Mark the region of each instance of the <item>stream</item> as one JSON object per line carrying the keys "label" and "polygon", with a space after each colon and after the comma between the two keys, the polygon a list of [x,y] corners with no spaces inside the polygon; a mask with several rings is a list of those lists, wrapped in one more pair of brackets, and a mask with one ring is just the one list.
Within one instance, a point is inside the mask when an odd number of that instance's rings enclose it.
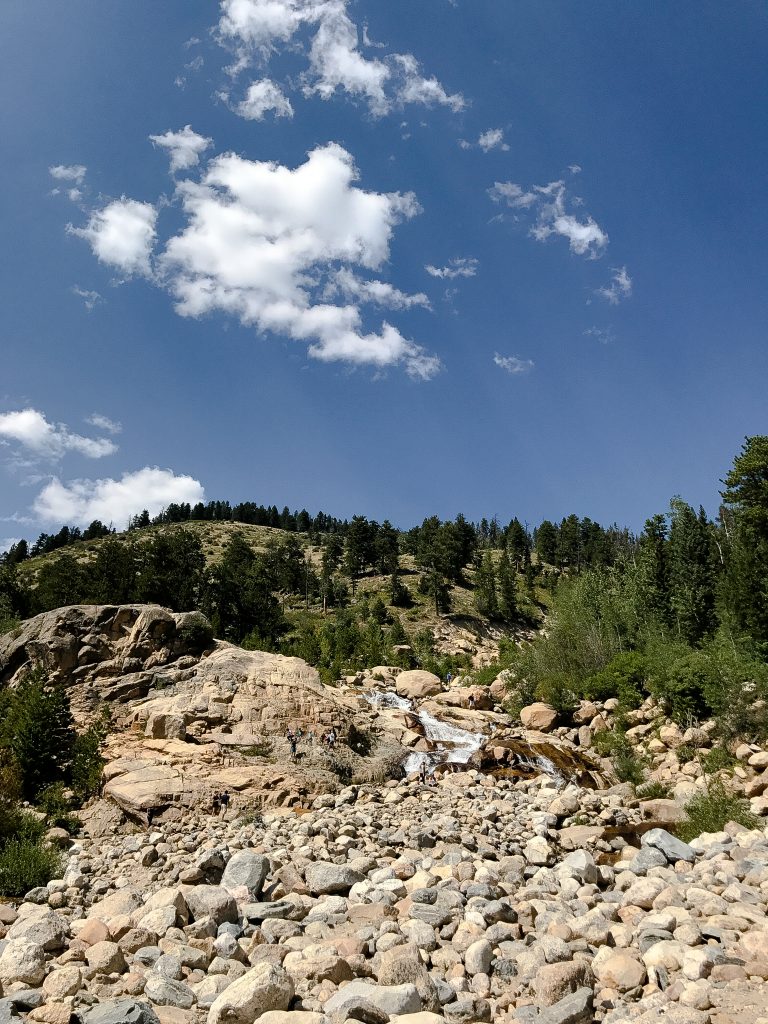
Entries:
{"label": "stream", "polygon": [[[483,732],[473,733],[440,720],[428,712],[414,710],[413,702],[392,692],[373,690],[362,695],[369,704],[378,709],[388,708],[408,713],[420,723],[425,738],[433,748],[427,751],[415,751],[408,754],[401,765],[406,774],[418,772],[424,763],[430,774],[439,764],[466,764],[474,753],[481,748],[486,738]],[[567,780],[548,757],[535,755],[532,750],[532,756],[517,755],[520,769],[549,775],[558,786],[564,786]]]}

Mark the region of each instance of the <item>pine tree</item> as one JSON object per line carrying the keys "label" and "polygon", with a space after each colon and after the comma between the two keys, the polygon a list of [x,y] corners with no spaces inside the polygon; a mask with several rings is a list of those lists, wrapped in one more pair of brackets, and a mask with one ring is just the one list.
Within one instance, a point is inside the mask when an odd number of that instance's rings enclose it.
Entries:
{"label": "pine tree", "polygon": [[715,625],[715,602],[714,569],[709,527],[703,508],[697,516],[691,506],[676,497],[671,503],[672,515],[668,549],[670,606],[681,637],[691,644],[696,644],[712,631]]}
{"label": "pine tree", "polygon": [[488,618],[494,618],[498,617],[499,610],[496,589],[496,577],[490,552],[486,551],[482,556],[475,573],[475,589],[474,598],[475,606],[479,614]]}
{"label": "pine tree", "polygon": [[499,610],[502,618],[508,622],[514,621],[518,615],[517,602],[517,591],[516,572],[508,557],[506,550],[503,550],[498,566],[497,576],[498,584]]}

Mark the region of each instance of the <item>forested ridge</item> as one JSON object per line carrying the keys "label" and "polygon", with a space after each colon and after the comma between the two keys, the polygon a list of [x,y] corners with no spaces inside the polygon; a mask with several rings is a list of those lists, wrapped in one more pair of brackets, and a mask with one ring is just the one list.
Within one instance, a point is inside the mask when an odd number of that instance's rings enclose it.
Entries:
{"label": "forested ridge", "polygon": [[[13,545],[0,564],[0,617],[7,630],[23,617],[66,604],[155,602],[177,611],[199,609],[210,619],[216,635],[241,644],[297,654],[319,667],[328,679],[346,670],[403,658],[440,669],[465,668],[460,658],[436,660],[424,616],[454,612],[497,624],[503,632],[549,620],[546,634],[530,645],[502,644],[500,667],[511,667],[528,697],[536,694],[563,708],[579,697],[620,692],[627,705],[649,692],[661,693],[675,716],[721,711],[743,678],[758,686],[768,654],[768,436],[748,437],[723,482],[722,504],[715,519],[676,496],[667,511],[650,516],[641,535],[574,515],[530,529],[515,516],[502,525],[496,518],[473,524],[460,515],[452,522],[433,517],[406,531],[356,515],[348,519],[249,503],[170,506],[153,521],[146,512],[138,512],[123,535],[96,521],[83,531],[70,527]],[[216,546],[206,552],[203,538],[218,525],[227,526]]]}

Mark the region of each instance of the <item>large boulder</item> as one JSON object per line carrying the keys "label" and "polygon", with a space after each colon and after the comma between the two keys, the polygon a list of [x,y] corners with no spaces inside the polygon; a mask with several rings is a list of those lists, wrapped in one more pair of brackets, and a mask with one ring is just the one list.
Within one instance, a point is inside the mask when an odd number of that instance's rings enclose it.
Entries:
{"label": "large boulder", "polygon": [[398,695],[411,700],[420,700],[442,692],[442,685],[438,675],[422,670],[409,670],[399,674],[395,682],[395,688]]}
{"label": "large boulder", "polygon": [[421,1001],[416,985],[408,983],[390,986],[373,984],[363,981],[352,981],[337,992],[324,1004],[324,1011],[329,1017],[338,1014],[338,1019],[342,1020],[351,1017],[359,1017],[355,1010],[370,1004],[389,1016],[414,1013],[421,1011]]}
{"label": "large boulder", "polygon": [[235,853],[226,864],[221,881],[222,886],[231,890],[238,888],[245,887],[253,897],[260,894],[270,869],[269,859],[250,850],[242,850]]}
{"label": "large boulder", "polygon": [[549,705],[541,702],[538,702],[523,708],[520,712],[520,719],[524,728],[541,732],[549,732],[555,725],[558,717],[556,710]]}
{"label": "large boulder", "polygon": [[287,972],[282,967],[262,961],[227,987],[216,999],[210,1008],[207,1020],[208,1024],[250,1024],[266,1012],[276,1010],[287,1010],[294,995],[294,984]]}
{"label": "large boulder", "polygon": [[112,999],[98,1004],[85,1011],[82,1015],[83,1024],[160,1024],[158,1016],[148,1003],[127,998],[121,999]]}
{"label": "large boulder", "polygon": [[45,975],[45,954],[42,946],[23,938],[9,941],[0,955],[0,983],[6,985],[18,982],[32,986],[38,986],[43,982]]}
{"label": "large boulder", "polygon": [[237,904],[228,890],[222,886],[198,885],[183,885],[180,889],[194,921],[209,917],[217,926],[226,922],[237,923],[238,919]]}
{"label": "large boulder", "polygon": [[331,862],[321,861],[308,864],[305,874],[306,886],[313,895],[322,895],[346,892],[356,883],[363,881],[363,876],[346,864],[338,865]]}

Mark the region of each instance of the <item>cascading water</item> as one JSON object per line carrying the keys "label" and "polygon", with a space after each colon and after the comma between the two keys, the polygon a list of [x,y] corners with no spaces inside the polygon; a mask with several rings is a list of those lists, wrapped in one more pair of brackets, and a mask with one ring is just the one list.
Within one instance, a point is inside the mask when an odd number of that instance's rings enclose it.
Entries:
{"label": "cascading water", "polygon": [[422,764],[426,764],[428,770],[432,770],[439,764],[447,763],[460,764],[466,763],[474,752],[481,747],[484,739],[483,733],[473,733],[441,721],[426,711],[413,711],[413,702],[388,691],[371,691],[362,695],[375,708],[388,708],[410,712],[422,725],[424,737],[435,747],[428,751],[411,752],[405,759],[402,766],[407,774],[420,770]]}

